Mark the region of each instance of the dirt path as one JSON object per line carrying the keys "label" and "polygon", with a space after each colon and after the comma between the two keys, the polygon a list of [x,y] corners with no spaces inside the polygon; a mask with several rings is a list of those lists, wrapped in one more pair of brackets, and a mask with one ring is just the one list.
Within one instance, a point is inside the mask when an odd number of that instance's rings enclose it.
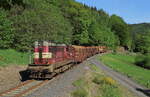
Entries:
{"label": "dirt path", "polygon": [[88,61],[93,64],[94,64],[100,68],[100,69],[104,71],[105,74],[106,72],[106,74],[114,79],[124,86],[127,87],[127,88],[138,96],[141,97],[150,97],[150,90],[149,90],[142,86],[136,83],[130,79],[123,75],[115,71],[114,71],[110,68],[102,64],[100,61],[96,60],[96,57],[98,56],[93,56],[95,57],[91,57]]}

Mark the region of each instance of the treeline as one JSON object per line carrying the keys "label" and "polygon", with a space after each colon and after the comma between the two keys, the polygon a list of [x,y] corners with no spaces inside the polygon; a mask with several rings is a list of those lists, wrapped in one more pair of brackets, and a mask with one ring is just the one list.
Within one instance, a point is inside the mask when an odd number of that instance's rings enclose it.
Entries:
{"label": "treeline", "polygon": [[140,52],[144,54],[146,54],[150,53],[150,24],[148,23],[144,23],[140,24],[136,24],[130,25],[131,27],[131,31],[133,34],[133,43],[134,41],[133,50],[136,52]]}
{"label": "treeline", "polygon": [[120,17],[116,15],[111,16],[108,14],[103,10],[99,10],[93,7],[89,7],[83,4],[76,2],[73,0],[0,0],[0,39],[0,48],[2,49],[13,48],[20,51],[27,51],[31,49],[34,41],[39,40],[51,40],[52,42],[69,44],[82,45],[86,45],[90,46],[95,45],[104,45],[109,47],[114,50],[115,50],[117,46],[122,46],[126,48],[128,50],[132,50],[133,48],[132,34],[131,34],[129,25]]}
{"label": "treeline", "polygon": [[135,52],[139,52],[142,53],[138,55],[136,59],[136,64],[139,66],[150,69],[150,24],[148,23],[143,23],[141,24],[136,24],[130,25],[131,27],[131,31],[133,34],[133,51]]}

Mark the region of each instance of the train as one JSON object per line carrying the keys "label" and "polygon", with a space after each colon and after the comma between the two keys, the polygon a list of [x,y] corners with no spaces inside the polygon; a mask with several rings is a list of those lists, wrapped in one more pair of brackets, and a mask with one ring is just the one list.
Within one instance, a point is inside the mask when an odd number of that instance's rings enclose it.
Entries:
{"label": "train", "polygon": [[47,41],[36,41],[34,45],[35,45],[34,47],[33,60],[32,64],[28,64],[27,70],[28,78],[35,79],[50,79],[56,75],[65,71],[82,62],[88,58],[96,54],[103,53],[107,51],[107,50],[106,46],[82,46],[72,45],[58,44]]}

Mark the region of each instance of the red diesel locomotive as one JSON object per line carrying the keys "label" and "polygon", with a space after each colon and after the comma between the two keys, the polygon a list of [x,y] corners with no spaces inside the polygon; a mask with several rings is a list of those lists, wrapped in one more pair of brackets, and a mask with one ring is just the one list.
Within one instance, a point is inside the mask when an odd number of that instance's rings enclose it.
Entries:
{"label": "red diesel locomotive", "polygon": [[27,71],[29,76],[29,78],[51,78],[55,75],[61,72],[63,72],[68,69],[74,65],[76,64],[74,63],[79,63],[83,61],[87,58],[96,54],[101,53],[107,52],[106,51],[106,47],[104,46],[94,46],[90,47],[78,46],[71,45],[73,46],[67,46],[64,44],[55,44],[50,42],[44,41],[40,42],[36,41],[35,44],[34,52],[34,56],[33,63],[28,65]]}

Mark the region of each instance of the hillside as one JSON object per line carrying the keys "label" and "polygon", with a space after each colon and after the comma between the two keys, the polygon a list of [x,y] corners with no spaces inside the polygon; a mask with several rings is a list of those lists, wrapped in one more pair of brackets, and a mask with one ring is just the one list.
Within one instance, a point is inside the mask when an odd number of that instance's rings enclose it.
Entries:
{"label": "hillside", "polygon": [[132,30],[130,30],[134,33],[147,33],[148,31],[149,29],[150,31],[150,23],[142,23],[140,24],[134,24],[130,25]]}
{"label": "hillside", "polygon": [[86,5],[79,3],[74,0],[64,0],[66,1],[58,0],[1,0],[0,3],[0,23],[1,21],[0,28],[0,37],[1,39],[0,44],[0,48],[6,49],[8,48],[12,48],[21,51],[27,51],[32,49],[32,45],[34,41],[39,40],[51,40],[52,42],[79,45],[85,45],[92,46],[103,45],[107,46],[111,49],[115,49],[118,46],[123,46],[129,49],[130,49],[131,45],[131,37],[129,32],[127,23],[120,17],[116,15],[115,14],[111,16],[103,10],[101,9],[97,9],[94,7],[90,7]]}
{"label": "hillside", "polygon": [[143,23],[139,24],[134,24],[130,25],[131,30],[129,31],[131,32],[133,36],[132,35],[133,39],[133,51],[138,52],[142,52],[140,53],[146,54],[150,52],[150,23]]}
{"label": "hillside", "polygon": [[[128,25],[123,19],[123,18],[114,14],[110,15],[103,10],[95,7],[90,7],[84,4],[79,3],[74,0],[64,0],[66,1],[58,0],[1,0],[0,3],[0,49],[14,49],[19,51],[26,52],[32,50],[34,41],[41,40],[49,40],[56,43],[61,43],[77,45],[88,46],[106,46],[110,49],[115,51],[118,46],[123,46],[126,50],[135,50],[139,52],[146,53],[150,51],[146,48],[149,48],[149,41],[149,37],[145,38],[143,42],[141,35],[133,34],[131,33],[144,33],[148,31],[150,24],[145,24],[147,23],[140,24]],[[142,45],[142,47],[136,48],[135,45]],[[139,41],[138,43],[135,41]],[[148,36],[150,35],[145,35]]]}

